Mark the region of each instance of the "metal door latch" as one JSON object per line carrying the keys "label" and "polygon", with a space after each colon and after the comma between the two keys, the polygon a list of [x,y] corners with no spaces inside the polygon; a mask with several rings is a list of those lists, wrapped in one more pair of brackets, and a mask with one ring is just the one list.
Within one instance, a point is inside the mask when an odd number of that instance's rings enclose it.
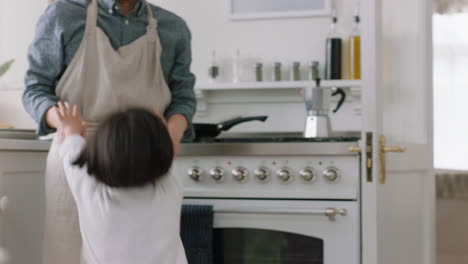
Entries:
{"label": "metal door latch", "polygon": [[386,153],[392,152],[395,153],[402,153],[406,152],[406,148],[405,148],[398,146],[386,146],[386,139],[384,135],[381,135],[379,139],[379,144],[380,152],[379,150],[380,168],[380,174],[379,181],[381,184],[385,184],[386,180]]}

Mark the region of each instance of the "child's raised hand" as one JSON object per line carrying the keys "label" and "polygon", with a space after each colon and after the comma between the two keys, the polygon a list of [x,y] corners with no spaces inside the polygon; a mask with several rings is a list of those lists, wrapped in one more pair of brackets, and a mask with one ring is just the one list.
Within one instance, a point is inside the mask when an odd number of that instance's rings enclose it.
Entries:
{"label": "child's raised hand", "polygon": [[65,138],[72,135],[84,135],[86,127],[85,123],[81,119],[80,114],[76,105],[71,105],[67,102],[63,103],[58,101],[58,108],[57,110],[59,123],[58,128],[59,133],[61,137]]}

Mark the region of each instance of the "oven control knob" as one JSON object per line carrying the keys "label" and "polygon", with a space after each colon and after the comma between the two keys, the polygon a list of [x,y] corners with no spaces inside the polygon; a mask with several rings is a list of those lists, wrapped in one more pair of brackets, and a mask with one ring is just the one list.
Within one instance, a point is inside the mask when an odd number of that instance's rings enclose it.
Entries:
{"label": "oven control knob", "polygon": [[334,168],[328,168],[323,172],[323,176],[328,182],[332,182],[332,183],[337,181],[339,176],[338,169]]}
{"label": "oven control knob", "polygon": [[241,167],[234,169],[232,172],[233,177],[236,181],[241,182],[242,182],[246,181],[248,177],[248,173],[247,169]]}
{"label": "oven control knob", "polygon": [[210,170],[210,174],[212,178],[216,181],[220,182],[223,178],[224,171],[220,168],[216,167],[217,168],[213,168]]}
{"label": "oven control knob", "polygon": [[197,167],[194,167],[190,169],[189,168],[188,173],[189,177],[193,180],[198,182],[199,181],[201,180],[202,171],[201,169]]}
{"label": "oven control knob", "polygon": [[316,173],[315,173],[314,169],[307,167],[300,171],[300,173],[299,173],[304,182],[308,183],[312,183],[316,181],[317,179]]}
{"label": "oven control knob", "polygon": [[293,174],[291,170],[286,168],[285,168],[278,171],[277,170],[277,174],[279,178],[279,179],[285,183],[291,182],[293,178]]}
{"label": "oven control knob", "polygon": [[255,175],[259,181],[266,182],[268,181],[270,176],[270,171],[266,168],[262,167],[255,170]]}

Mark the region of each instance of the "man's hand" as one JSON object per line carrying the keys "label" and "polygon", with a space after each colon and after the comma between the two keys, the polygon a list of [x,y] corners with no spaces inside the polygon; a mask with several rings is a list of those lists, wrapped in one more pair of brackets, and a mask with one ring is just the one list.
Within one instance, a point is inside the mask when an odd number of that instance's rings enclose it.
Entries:
{"label": "man's hand", "polygon": [[188,127],[188,122],[185,117],[185,116],[178,114],[177,114],[170,117],[167,122],[168,130],[172,140],[174,148],[174,157],[178,156],[179,147],[184,134]]}
{"label": "man's hand", "polygon": [[84,135],[86,127],[85,123],[81,119],[80,114],[76,105],[71,105],[67,102],[63,103],[58,101],[58,109],[56,106],[57,122],[58,120],[57,126],[58,132],[62,139],[64,139],[72,135]]}

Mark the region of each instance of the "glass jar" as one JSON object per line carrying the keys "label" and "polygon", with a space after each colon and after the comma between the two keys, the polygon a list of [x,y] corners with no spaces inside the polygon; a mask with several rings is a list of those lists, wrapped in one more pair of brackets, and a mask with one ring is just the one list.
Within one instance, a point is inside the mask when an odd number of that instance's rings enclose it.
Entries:
{"label": "glass jar", "polygon": [[210,65],[208,71],[209,77],[210,82],[214,82],[219,76],[219,67],[217,64],[216,57],[216,53],[213,49],[211,56],[211,60]]}
{"label": "glass jar", "polygon": [[282,79],[282,68],[281,70],[282,65],[281,62],[276,62],[274,63],[273,64],[273,81],[281,81]]}
{"label": "glass jar", "polygon": [[299,81],[301,80],[300,63],[300,62],[295,61],[297,62],[293,62],[291,68],[291,80],[294,81]]}
{"label": "glass jar", "polygon": [[316,80],[320,78],[319,75],[319,62],[317,61],[311,61],[309,65],[309,80]]}
{"label": "glass jar", "polygon": [[258,82],[262,82],[263,80],[263,64],[259,62],[258,62],[254,64],[254,66],[255,80]]}
{"label": "glass jar", "polygon": [[217,65],[213,65],[209,67],[209,71],[210,81],[213,82],[218,79],[219,73],[219,67]]}

